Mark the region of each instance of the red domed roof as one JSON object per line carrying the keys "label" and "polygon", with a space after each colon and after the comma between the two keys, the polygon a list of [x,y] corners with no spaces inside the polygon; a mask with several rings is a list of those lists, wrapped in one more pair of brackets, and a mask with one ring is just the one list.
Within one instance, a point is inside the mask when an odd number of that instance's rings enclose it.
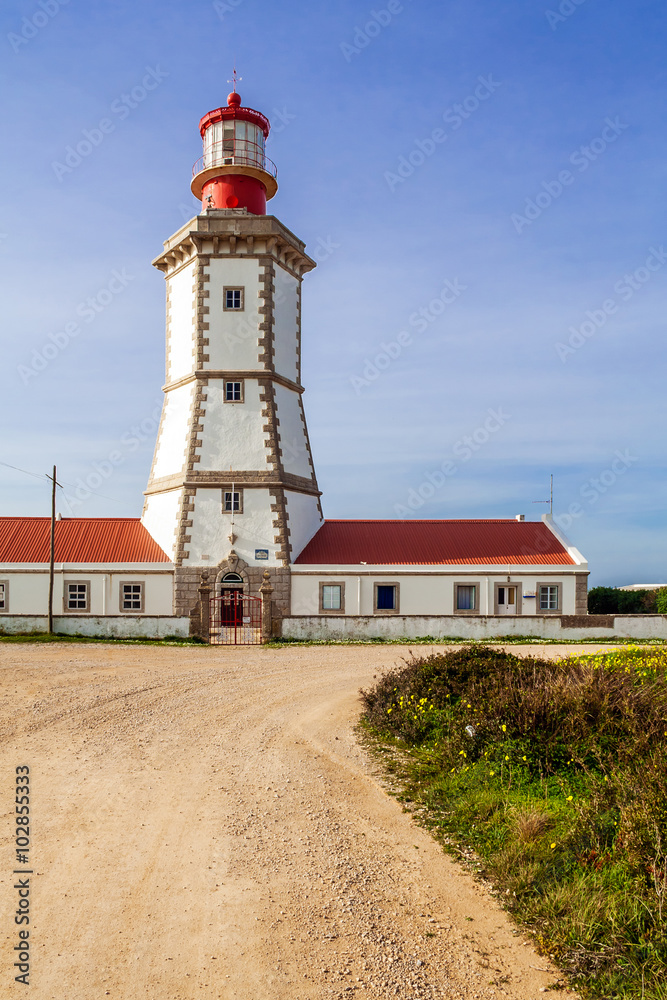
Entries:
{"label": "red domed roof", "polygon": [[235,90],[229,94],[227,100],[228,106],[233,107],[231,106],[238,107],[241,105],[241,97]]}

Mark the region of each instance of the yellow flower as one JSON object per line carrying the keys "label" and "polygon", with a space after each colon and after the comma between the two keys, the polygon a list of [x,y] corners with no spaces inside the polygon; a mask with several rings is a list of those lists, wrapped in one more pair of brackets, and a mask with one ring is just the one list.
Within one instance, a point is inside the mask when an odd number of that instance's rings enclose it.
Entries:
{"label": "yellow flower", "polygon": [[490,771],[490,776],[494,776],[495,775],[495,771]]}
{"label": "yellow flower", "polygon": [[572,801],[573,797],[572,795],[571,795],[567,797],[567,801]]}
{"label": "yellow flower", "polygon": [[506,755],[505,758],[506,762],[507,761],[509,760],[509,756]]}
{"label": "yellow flower", "polygon": [[550,846],[551,849],[555,849],[556,845],[556,843],[551,843]]}
{"label": "yellow flower", "polygon": [[525,761],[527,760],[527,756],[525,754],[522,759]]}
{"label": "yellow flower", "polygon": [[505,732],[506,732],[506,725],[502,725],[502,731]]}

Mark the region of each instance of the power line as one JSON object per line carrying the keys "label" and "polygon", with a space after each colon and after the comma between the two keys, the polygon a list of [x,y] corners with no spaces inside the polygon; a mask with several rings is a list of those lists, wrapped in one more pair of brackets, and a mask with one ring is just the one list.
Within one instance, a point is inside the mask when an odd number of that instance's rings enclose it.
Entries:
{"label": "power line", "polygon": [[49,479],[49,477],[45,475],[39,475],[23,469],[14,466],[4,462],[0,461],[0,465],[4,466],[9,468],[39,479]]}
{"label": "power line", "polygon": [[[37,479],[51,481],[51,477],[45,474],[39,475],[4,462],[0,461],[0,465],[25,474]],[[106,499],[119,504],[127,506],[133,506],[126,501],[122,501],[97,492],[86,487],[84,487],[89,494],[95,496]],[[63,484],[57,483],[57,487],[63,490],[63,486],[69,486],[76,489],[81,487],[77,484],[69,483],[63,480]]]}

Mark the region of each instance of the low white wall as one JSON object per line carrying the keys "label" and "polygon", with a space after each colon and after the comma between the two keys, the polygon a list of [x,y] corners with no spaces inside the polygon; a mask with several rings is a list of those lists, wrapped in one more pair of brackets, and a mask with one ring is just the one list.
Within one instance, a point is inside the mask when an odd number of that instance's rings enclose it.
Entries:
{"label": "low white wall", "polygon": [[577,616],[533,616],[529,617],[487,616],[474,617],[454,616],[333,616],[297,616],[284,619],[282,623],[282,637],[308,640],[385,638],[389,639],[426,637],[442,638],[483,639],[508,636],[522,636],[549,639],[564,639],[571,640],[618,637],[667,639],[667,615],[603,616]]}
{"label": "low white wall", "polygon": [[[189,634],[189,617],[157,616],[79,616],[68,615],[66,616],[54,616],[54,632],[69,635],[80,634],[92,637],[100,636],[114,638],[162,638],[166,636],[178,636],[186,639]],[[1,615],[0,620],[0,634],[19,634],[36,632],[45,633],[48,627],[48,618],[44,616],[16,615]]]}

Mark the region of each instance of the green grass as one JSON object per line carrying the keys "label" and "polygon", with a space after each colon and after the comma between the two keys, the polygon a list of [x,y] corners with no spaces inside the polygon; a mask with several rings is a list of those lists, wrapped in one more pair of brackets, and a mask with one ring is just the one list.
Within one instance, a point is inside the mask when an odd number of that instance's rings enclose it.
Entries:
{"label": "green grass", "polygon": [[385,674],[373,689],[362,693],[365,705],[363,726],[405,804],[453,854],[474,851],[475,869],[495,886],[507,909],[534,934],[539,949],[550,954],[586,998],[667,1000],[667,650],[630,647],[553,663],[476,645],[407,661],[404,667]]}
{"label": "green grass", "polygon": [[[470,645],[471,640],[458,637],[444,636],[445,637],[423,636],[410,638],[397,638],[369,637],[365,639],[326,639],[312,640],[288,638],[274,638],[268,645],[275,647],[294,645],[304,646],[367,645],[458,645],[465,646]],[[573,640],[565,638],[553,639],[544,639],[529,635],[510,635],[478,640],[475,645],[487,646],[500,645],[534,645],[538,646],[559,645],[583,645],[587,644],[666,646],[666,639],[635,639],[613,636],[604,636]]]}
{"label": "green grass", "polygon": [[138,638],[122,638],[98,636],[84,636],[80,634],[44,633],[4,634],[0,632],[0,643],[106,643],[140,645],[181,646],[186,645],[201,644],[201,639],[189,637],[167,636],[160,639]]}

